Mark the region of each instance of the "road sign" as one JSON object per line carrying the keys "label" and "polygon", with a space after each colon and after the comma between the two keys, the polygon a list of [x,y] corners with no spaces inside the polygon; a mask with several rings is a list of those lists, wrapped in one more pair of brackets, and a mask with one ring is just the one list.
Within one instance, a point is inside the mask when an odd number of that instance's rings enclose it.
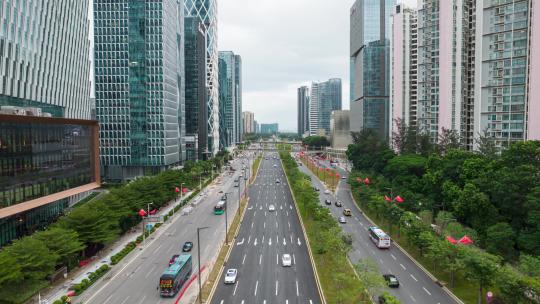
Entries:
{"label": "road sign", "polygon": [[163,220],[161,216],[153,215],[155,216],[149,216],[146,218],[146,222],[163,222]]}

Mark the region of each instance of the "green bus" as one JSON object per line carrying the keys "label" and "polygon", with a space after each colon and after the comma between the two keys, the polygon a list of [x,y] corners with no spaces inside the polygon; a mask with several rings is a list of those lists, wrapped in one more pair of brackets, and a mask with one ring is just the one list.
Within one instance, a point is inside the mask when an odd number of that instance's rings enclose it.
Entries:
{"label": "green bus", "polygon": [[171,297],[175,296],[182,287],[189,279],[191,275],[192,271],[192,258],[190,254],[182,254],[177,257],[174,261],[163,273],[160,278],[159,286],[160,292],[161,297]]}
{"label": "green bus", "polygon": [[222,200],[217,203],[217,204],[214,208],[214,214],[216,215],[220,215],[224,214],[225,210],[227,206],[227,205],[226,201]]}

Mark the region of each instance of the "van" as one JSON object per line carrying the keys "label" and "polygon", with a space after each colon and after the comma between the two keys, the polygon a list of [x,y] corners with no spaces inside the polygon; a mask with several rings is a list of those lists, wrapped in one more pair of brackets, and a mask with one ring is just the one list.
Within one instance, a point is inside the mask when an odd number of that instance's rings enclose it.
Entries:
{"label": "van", "polygon": [[346,208],[345,210],[344,208],[343,214],[346,216],[351,216],[352,214],[350,209]]}

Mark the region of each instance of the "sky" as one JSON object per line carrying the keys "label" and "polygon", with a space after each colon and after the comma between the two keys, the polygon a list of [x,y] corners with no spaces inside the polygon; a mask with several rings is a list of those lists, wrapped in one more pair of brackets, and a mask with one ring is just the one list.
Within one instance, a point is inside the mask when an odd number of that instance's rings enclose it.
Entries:
{"label": "sky", "polygon": [[[260,123],[270,123],[277,122],[281,131],[297,131],[297,88],[315,81],[325,81],[331,78],[342,78],[342,99],[343,109],[349,109],[349,13],[354,0],[218,0],[218,49],[224,51],[232,51],[242,56],[243,72],[243,111],[251,111],[255,113],[255,119]],[[415,4],[416,0],[405,0]]]}

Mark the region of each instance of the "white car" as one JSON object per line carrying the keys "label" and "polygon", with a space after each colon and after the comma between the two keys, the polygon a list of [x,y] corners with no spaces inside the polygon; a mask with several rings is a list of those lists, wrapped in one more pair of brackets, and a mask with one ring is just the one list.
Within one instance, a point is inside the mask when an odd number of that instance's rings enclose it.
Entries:
{"label": "white car", "polygon": [[274,164],[273,167],[277,167],[277,164]]}
{"label": "white car", "polygon": [[347,222],[344,216],[340,216],[338,219],[339,223],[345,224]]}
{"label": "white car", "polygon": [[292,262],[291,255],[289,254],[283,254],[282,257],[282,266],[284,267],[288,267],[292,266]]}
{"label": "white car", "polygon": [[224,282],[226,284],[233,284],[236,282],[237,274],[238,273],[237,269],[228,269],[225,275]]}
{"label": "white car", "polygon": [[275,211],[275,206],[274,205],[270,205],[269,207],[269,211]]}
{"label": "white car", "polygon": [[326,189],[324,192],[324,194],[330,194],[331,193],[330,190]]}

